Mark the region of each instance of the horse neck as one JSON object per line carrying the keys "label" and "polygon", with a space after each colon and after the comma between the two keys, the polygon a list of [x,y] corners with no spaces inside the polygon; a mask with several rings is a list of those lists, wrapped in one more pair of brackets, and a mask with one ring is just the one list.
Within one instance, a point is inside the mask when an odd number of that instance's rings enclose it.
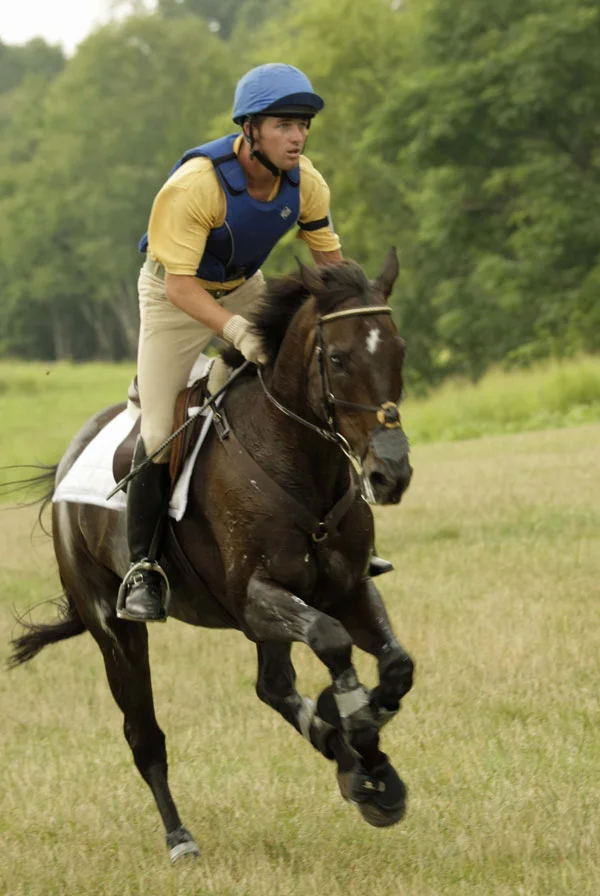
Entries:
{"label": "horse neck", "polygon": [[[339,482],[347,484],[347,461],[337,445],[288,416],[273,405],[265,395],[258,393],[251,420],[246,419],[254,431],[255,445],[260,440],[260,453],[264,459],[266,467],[283,475],[288,482],[294,481],[300,489],[304,481],[313,489],[316,481],[324,496],[334,488],[339,492]],[[306,393],[306,366],[310,361],[312,325],[315,313],[307,314],[302,308],[285,334],[273,369],[265,374],[265,382],[268,390],[284,407],[316,426],[326,428],[325,422],[316,417],[309,405]],[[271,445],[277,445],[277,450],[271,451]],[[289,458],[295,458],[291,465]]]}
{"label": "horse neck", "polygon": [[[308,477],[312,485],[316,482],[325,500],[329,497],[332,490],[339,491],[340,487],[347,488],[348,474],[348,463],[339,446],[286,415],[268,402],[269,419],[272,426],[270,433],[279,444],[283,444],[288,455],[293,454],[297,459],[295,475]],[[315,416],[308,402],[306,372],[312,350],[312,326],[314,322],[314,315],[309,307],[304,307],[286,333],[278,353],[277,361],[269,378],[268,388],[282,405],[303,419],[321,428],[326,428],[325,422]]]}

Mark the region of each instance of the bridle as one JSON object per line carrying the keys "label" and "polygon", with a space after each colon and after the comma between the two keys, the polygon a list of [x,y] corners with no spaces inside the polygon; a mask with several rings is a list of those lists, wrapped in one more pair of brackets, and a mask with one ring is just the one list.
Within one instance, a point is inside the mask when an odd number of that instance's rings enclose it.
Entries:
{"label": "bridle", "polygon": [[323,438],[337,444],[348,458],[357,472],[361,472],[361,461],[354,453],[345,437],[339,432],[335,411],[336,406],[349,409],[375,413],[378,421],[387,429],[400,427],[400,418],[397,406],[394,401],[387,401],[378,406],[365,405],[340,399],[336,397],[331,389],[325,342],[323,336],[323,325],[334,320],[353,317],[377,314],[391,314],[391,309],[388,305],[367,307],[335,312],[318,317],[316,321],[315,336],[309,359],[316,353],[321,383],[323,412],[328,425],[328,429],[316,425],[293,412],[278,401],[267,388],[260,367],[258,369],[258,376],[266,396],[281,412],[315,432]]}

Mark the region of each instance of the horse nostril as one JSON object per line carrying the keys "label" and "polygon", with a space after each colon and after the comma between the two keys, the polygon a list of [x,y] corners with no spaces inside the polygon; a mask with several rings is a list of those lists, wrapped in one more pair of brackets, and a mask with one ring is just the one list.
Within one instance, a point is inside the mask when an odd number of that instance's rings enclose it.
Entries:
{"label": "horse nostril", "polygon": [[376,471],[370,474],[369,479],[374,489],[379,488],[383,488],[387,486],[387,478],[381,473]]}

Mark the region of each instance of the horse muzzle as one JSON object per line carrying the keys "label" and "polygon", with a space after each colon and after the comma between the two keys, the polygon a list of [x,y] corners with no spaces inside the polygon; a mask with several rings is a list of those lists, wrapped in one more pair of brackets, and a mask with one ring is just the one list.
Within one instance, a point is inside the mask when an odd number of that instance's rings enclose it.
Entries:
{"label": "horse muzzle", "polygon": [[394,427],[378,429],[371,437],[363,461],[363,471],[366,495],[369,501],[376,504],[398,504],[410,483],[413,471],[409,461],[409,445],[407,437],[401,427],[398,425]]}

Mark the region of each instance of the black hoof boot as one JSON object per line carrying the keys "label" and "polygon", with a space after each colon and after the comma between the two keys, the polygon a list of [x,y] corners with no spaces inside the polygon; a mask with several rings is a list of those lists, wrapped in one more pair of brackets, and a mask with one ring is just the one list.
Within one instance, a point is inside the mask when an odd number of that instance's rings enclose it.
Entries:
{"label": "black hoof boot", "polygon": [[140,622],[165,622],[167,618],[166,606],[168,602],[168,584],[166,576],[158,564],[143,562],[133,565],[125,577],[121,586],[117,606],[117,616],[121,619]]}
{"label": "black hoof boot", "polygon": [[366,822],[375,827],[387,827],[399,822],[405,814],[407,793],[406,787],[389,762],[387,760],[369,774],[360,765],[354,772],[350,786],[349,800],[357,805],[360,812]]}
{"label": "black hoof boot", "polygon": [[394,568],[393,564],[390,562],[373,554],[371,557],[368,570],[368,576],[372,578],[385,573],[391,572]]}

